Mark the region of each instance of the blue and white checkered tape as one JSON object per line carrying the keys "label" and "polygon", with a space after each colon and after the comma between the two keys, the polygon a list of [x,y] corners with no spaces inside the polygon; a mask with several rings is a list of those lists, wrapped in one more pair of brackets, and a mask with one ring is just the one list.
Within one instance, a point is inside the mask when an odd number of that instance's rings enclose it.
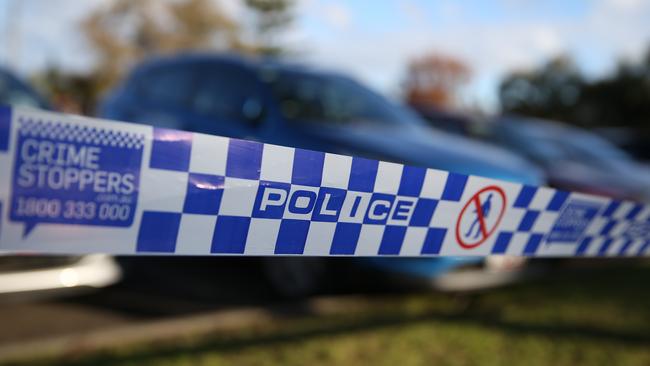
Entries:
{"label": "blue and white checkered tape", "polygon": [[0,250],[11,252],[213,255],[402,256],[479,256],[498,254],[529,256],[642,256],[650,254],[650,206],[601,197],[405,165],[228,138],[31,110],[0,107]]}

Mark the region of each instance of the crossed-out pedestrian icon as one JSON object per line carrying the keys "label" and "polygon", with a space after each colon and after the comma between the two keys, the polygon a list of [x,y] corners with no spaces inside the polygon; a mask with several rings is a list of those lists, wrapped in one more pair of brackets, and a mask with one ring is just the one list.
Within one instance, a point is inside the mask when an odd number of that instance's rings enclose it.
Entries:
{"label": "crossed-out pedestrian icon", "polygon": [[[490,212],[491,206],[491,200],[494,193],[489,193],[487,200],[480,205],[480,211],[478,208],[474,208],[473,212],[476,214],[476,218],[472,223],[469,229],[464,236],[468,237],[472,237],[472,239],[478,239],[482,231],[482,227],[481,220],[488,218]],[[470,233],[475,232],[473,236]]]}
{"label": "crossed-out pedestrian icon", "polygon": [[488,186],[480,190],[470,197],[461,211],[456,224],[456,238],[459,245],[465,249],[471,249],[477,247],[493,234],[498,226],[505,211],[506,205],[506,197],[504,192],[499,186]]}

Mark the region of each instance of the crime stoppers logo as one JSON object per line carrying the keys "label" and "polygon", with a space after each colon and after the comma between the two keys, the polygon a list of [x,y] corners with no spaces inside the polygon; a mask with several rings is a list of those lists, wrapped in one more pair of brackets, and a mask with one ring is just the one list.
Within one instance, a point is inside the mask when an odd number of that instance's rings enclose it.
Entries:
{"label": "crime stoppers logo", "polygon": [[136,207],[140,176],[140,170],[144,141],[143,135],[94,127],[20,118],[14,161],[10,213],[10,220],[25,223],[24,237],[39,223],[48,223],[126,227],[132,224]]}
{"label": "crime stoppers logo", "polygon": [[504,214],[506,206],[506,195],[500,187],[492,185],[484,188],[475,193],[465,204],[459,215],[456,225],[455,231],[458,244],[465,249],[472,249],[477,247],[487,240],[496,230]]}

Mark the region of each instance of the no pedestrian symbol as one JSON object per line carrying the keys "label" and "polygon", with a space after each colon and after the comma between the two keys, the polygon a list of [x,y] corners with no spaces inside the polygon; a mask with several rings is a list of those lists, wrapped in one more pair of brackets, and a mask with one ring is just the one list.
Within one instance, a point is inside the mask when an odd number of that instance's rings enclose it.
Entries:
{"label": "no pedestrian symbol", "polygon": [[456,226],[456,239],[460,246],[466,249],[471,249],[477,247],[487,240],[496,230],[504,214],[506,206],[506,197],[504,191],[499,187],[494,185],[483,188],[474,194],[466,203],[460,213]]}

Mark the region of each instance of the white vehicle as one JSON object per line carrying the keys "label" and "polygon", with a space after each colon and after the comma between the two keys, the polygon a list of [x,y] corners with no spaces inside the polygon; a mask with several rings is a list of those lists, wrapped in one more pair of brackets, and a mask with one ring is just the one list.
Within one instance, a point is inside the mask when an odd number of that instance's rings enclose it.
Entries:
{"label": "white vehicle", "polygon": [[[66,256],[10,255],[0,253],[0,300],[7,298],[11,295],[53,295],[76,290],[104,287],[117,282],[121,277],[121,270],[111,256],[102,255]],[[17,105],[40,108],[49,109],[48,103],[30,87],[7,71],[0,68],[0,104]]]}
{"label": "white vehicle", "polygon": [[121,277],[121,269],[111,256],[97,254],[99,255],[73,256],[48,256],[26,255],[0,255],[0,299],[16,295],[40,296],[45,295],[56,295],[64,293],[108,286],[118,281]]}

